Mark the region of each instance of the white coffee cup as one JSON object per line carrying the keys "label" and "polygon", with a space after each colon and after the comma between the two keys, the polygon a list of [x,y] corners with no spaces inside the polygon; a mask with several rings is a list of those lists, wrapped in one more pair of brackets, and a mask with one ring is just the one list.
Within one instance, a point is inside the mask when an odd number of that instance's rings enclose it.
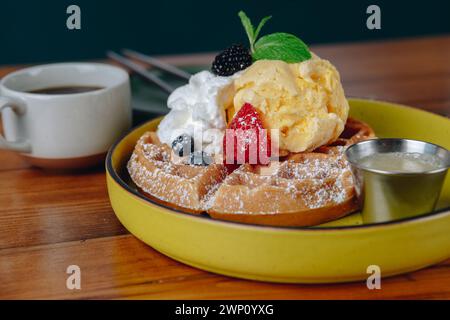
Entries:
{"label": "white coffee cup", "polygon": [[[110,65],[95,63],[59,63],[28,68],[9,74],[0,81],[0,107],[3,123],[4,138],[0,134],[0,148],[18,151],[32,164],[42,167],[57,168],[75,168],[86,167],[99,163],[113,142],[131,127],[131,98],[128,72]],[[99,89],[80,93],[58,94],[35,93],[35,91],[50,88],[61,88],[64,87],[95,87]]]}

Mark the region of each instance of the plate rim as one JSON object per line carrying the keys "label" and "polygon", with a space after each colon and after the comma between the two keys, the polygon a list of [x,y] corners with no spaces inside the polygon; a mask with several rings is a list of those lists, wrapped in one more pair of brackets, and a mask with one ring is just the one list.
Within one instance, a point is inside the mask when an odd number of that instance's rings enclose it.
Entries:
{"label": "plate rim", "polygon": [[[450,206],[425,214],[404,218],[398,220],[358,225],[319,227],[321,226],[309,227],[285,226],[271,226],[214,219],[208,216],[194,214],[177,209],[171,207],[157,202],[143,195],[129,186],[114,169],[112,163],[112,156],[119,144],[128,136],[133,132],[145,126],[150,122],[154,121],[162,117],[156,117],[140,125],[130,129],[118,139],[114,143],[108,151],[105,161],[106,172],[115,183],[130,195],[147,204],[158,207],[167,211],[166,213],[170,213],[183,216],[196,220],[216,224],[222,224],[233,227],[240,227],[263,230],[288,231],[303,231],[312,232],[321,231],[321,232],[332,231],[372,230],[376,228],[381,228],[391,226],[397,226],[412,223],[416,223],[433,219],[441,218],[441,216],[450,215]],[[450,121],[450,119],[446,117],[420,109],[400,104],[385,101],[352,97],[347,100],[352,101],[388,104],[397,107],[411,109],[441,118]]]}

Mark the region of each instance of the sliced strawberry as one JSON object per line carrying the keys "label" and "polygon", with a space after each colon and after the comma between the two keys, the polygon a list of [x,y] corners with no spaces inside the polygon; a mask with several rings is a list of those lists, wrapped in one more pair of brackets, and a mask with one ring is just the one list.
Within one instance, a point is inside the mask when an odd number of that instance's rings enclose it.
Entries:
{"label": "sliced strawberry", "polygon": [[260,116],[255,108],[250,104],[246,102],[232,120],[227,130],[223,140],[224,162],[230,172],[244,163],[268,165],[270,161],[271,147],[271,141],[267,131],[264,128]]}

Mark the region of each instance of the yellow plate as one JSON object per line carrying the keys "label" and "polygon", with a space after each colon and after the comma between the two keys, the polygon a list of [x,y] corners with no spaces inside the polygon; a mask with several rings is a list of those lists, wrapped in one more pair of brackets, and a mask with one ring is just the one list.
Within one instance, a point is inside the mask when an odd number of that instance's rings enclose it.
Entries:
{"label": "yellow plate", "polygon": [[[390,276],[415,270],[448,259],[450,255],[450,182],[448,176],[439,204],[441,209],[431,214],[389,223],[362,225],[358,214],[333,223],[314,228],[290,228],[257,226],[213,220],[209,218],[180,213],[155,203],[139,194],[129,183],[125,167],[138,137],[147,130],[155,130],[158,119],[135,129],[112,147],[107,158],[107,182],[111,204],[117,216],[125,227],[139,239],[166,255],[189,265],[213,272],[242,278],[278,282],[303,283],[325,283],[355,281],[368,278],[367,268],[372,265],[380,266],[382,276]],[[352,116],[370,124],[379,137],[400,137],[424,140],[438,144],[450,149],[450,120],[427,112],[390,103],[352,99],[350,103]]]}

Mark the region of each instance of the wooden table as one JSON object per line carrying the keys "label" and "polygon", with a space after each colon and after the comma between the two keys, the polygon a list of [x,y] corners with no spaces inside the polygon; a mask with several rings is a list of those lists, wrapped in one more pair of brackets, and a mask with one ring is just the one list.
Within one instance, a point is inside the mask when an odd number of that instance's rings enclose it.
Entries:
{"label": "wooden table", "polygon": [[[116,218],[110,206],[106,188],[104,171],[99,169],[81,174],[62,174],[50,173],[29,167],[17,154],[0,150],[0,298],[117,298],[186,299],[276,299],[443,298],[450,299],[450,261],[416,272],[383,280],[381,290],[368,290],[363,282],[335,285],[283,285],[241,280],[213,274],[189,267],[168,258],[142,243],[126,231]],[[345,44],[313,47],[314,51],[333,62],[340,71],[347,96],[366,97],[407,104],[450,117],[450,36],[436,37],[375,43]],[[82,290],[69,291],[66,287],[66,268],[70,265],[77,265],[81,267]],[[178,63],[189,62],[204,63],[210,61],[211,55],[167,57],[170,62]],[[0,77],[15,69],[5,67],[0,70]]]}

